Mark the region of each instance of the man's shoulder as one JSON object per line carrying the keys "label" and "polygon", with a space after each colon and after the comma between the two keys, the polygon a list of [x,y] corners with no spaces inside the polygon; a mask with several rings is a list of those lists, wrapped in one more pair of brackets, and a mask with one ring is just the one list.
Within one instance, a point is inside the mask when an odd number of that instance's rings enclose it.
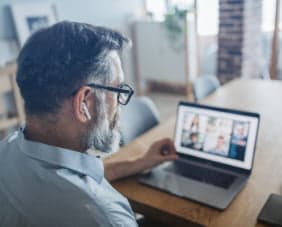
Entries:
{"label": "man's shoulder", "polygon": [[10,146],[16,144],[13,142],[17,141],[18,137],[18,133],[19,133],[18,131],[14,131],[4,138],[0,140],[0,149],[4,148],[5,147]]}
{"label": "man's shoulder", "polygon": [[2,158],[0,158],[0,160],[5,161],[6,155],[7,157],[15,154],[11,152],[19,149],[18,143],[19,141],[19,131],[15,131],[11,133],[6,137],[4,138],[0,141],[0,157],[4,157]]}
{"label": "man's shoulder", "polygon": [[[70,214],[74,212],[84,217],[84,219],[92,219],[96,221],[99,226],[136,226],[136,222],[134,216],[134,214],[127,199],[114,189],[105,178],[100,182],[98,182],[94,179],[89,176],[82,176],[70,170],[66,169],[61,169],[57,171],[58,176],[67,181],[64,184],[64,189],[67,192],[61,196],[65,198],[60,198],[62,203],[66,203],[66,201],[70,201],[63,206],[67,206]],[[70,194],[69,198],[66,194]]]}
{"label": "man's shoulder", "polygon": [[[14,209],[22,212],[20,216],[12,214],[10,222],[14,220],[25,217],[27,223],[33,223],[37,226],[103,226],[136,226],[135,218],[128,202],[125,198],[113,189],[110,186],[104,178],[100,184],[93,179],[87,176],[81,176],[69,170],[61,169],[59,170],[50,170],[50,175],[44,179],[39,178],[40,184],[20,185],[21,190],[12,189],[14,194],[17,194],[17,198],[20,202],[15,201],[14,197],[8,196]],[[8,203],[6,200],[6,205],[10,205]],[[0,194],[4,195],[2,191]]]}
{"label": "man's shoulder", "polygon": [[105,178],[99,183],[92,178],[88,176],[80,176],[76,174],[69,170],[59,170],[61,177],[63,173],[65,179],[69,178],[71,187],[65,187],[66,193],[70,193],[70,197],[61,198],[61,203],[66,203],[63,207],[68,207],[68,214],[65,214],[65,218],[72,214],[76,213],[81,221],[77,222],[85,222],[85,227],[89,225],[86,224],[87,221],[90,225],[92,221],[94,224],[95,222],[94,226],[130,226],[137,226],[135,219],[134,214],[129,204],[127,199],[118,192],[109,184]]}
{"label": "man's shoulder", "polygon": [[18,227],[16,226],[23,227],[29,227],[33,226],[31,224],[19,210],[15,208],[9,200],[8,201],[6,197],[0,190],[0,205],[1,203],[0,210],[0,220],[1,226],[13,226]]}
{"label": "man's shoulder", "polygon": [[[100,182],[99,178],[89,176],[82,173],[84,171],[76,171],[76,169],[65,168],[61,165],[52,164],[50,159],[48,162],[26,155],[26,151],[21,151],[22,148],[17,141],[17,135],[14,134],[1,141],[0,148],[0,157],[3,169],[0,174],[0,193],[5,193],[5,197],[9,199],[13,207],[20,211],[23,211],[22,216],[27,218],[30,222],[40,226],[136,226],[135,218],[128,201],[109,184],[104,177]],[[17,182],[16,186],[13,182]],[[13,162],[13,165],[8,164]],[[94,168],[92,170],[98,170]]]}
{"label": "man's shoulder", "polygon": [[127,199],[118,192],[108,183],[106,179],[103,179],[102,183],[100,183],[104,186],[100,188],[99,189],[95,195],[95,199],[96,205],[99,209],[104,218],[104,222],[105,226],[137,226],[136,220],[135,219],[134,214],[129,203]]}

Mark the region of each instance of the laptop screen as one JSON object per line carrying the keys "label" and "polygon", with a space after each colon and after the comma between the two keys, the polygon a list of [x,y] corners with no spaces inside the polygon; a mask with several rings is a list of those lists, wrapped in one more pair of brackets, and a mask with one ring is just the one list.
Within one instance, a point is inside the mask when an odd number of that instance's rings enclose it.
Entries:
{"label": "laptop screen", "polygon": [[259,121],[259,115],[244,112],[234,111],[217,108],[207,107],[199,105],[184,103],[180,103],[178,113],[175,135],[175,144],[177,152],[212,161],[235,167],[242,168],[248,170],[252,169],[252,162],[254,154],[257,133]]}

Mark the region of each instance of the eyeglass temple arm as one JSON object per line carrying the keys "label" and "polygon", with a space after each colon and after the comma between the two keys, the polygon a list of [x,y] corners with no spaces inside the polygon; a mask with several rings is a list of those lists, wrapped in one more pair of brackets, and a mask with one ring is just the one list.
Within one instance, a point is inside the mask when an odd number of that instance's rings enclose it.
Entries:
{"label": "eyeglass temple arm", "polygon": [[126,90],[121,88],[117,88],[100,85],[94,84],[89,84],[87,85],[94,88],[98,88],[105,89],[111,91],[123,93],[132,93],[132,91]]}

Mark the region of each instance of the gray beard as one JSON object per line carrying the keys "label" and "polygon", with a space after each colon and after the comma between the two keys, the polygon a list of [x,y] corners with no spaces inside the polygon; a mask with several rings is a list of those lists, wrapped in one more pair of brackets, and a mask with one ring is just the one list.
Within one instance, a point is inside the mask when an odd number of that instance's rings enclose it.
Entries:
{"label": "gray beard", "polygon": [[121,134],[120,132],[118,122],[119,124],[118,117],[119,113],[117,112],[112,122],[110,124],[109,122],[105,115],[101,116],[99,121],[93,124],[93,127],[90,128],[86,136],[87,149],[88,148],[98,150],[102,152],[111,153],[116,152],[119,148],[121,138]]}

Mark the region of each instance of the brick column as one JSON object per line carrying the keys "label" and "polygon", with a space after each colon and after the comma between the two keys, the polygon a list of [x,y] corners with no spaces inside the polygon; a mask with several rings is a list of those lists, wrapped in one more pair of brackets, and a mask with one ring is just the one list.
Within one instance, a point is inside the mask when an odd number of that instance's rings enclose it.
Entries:
{"label": "brick column", "polygon": [[258,0],[220,0],[219,3],[219,24],[218,45],[217,74],[222,84],[238,77],[260,77],[262,69],[261,56],[261,27],[262,1]]}

